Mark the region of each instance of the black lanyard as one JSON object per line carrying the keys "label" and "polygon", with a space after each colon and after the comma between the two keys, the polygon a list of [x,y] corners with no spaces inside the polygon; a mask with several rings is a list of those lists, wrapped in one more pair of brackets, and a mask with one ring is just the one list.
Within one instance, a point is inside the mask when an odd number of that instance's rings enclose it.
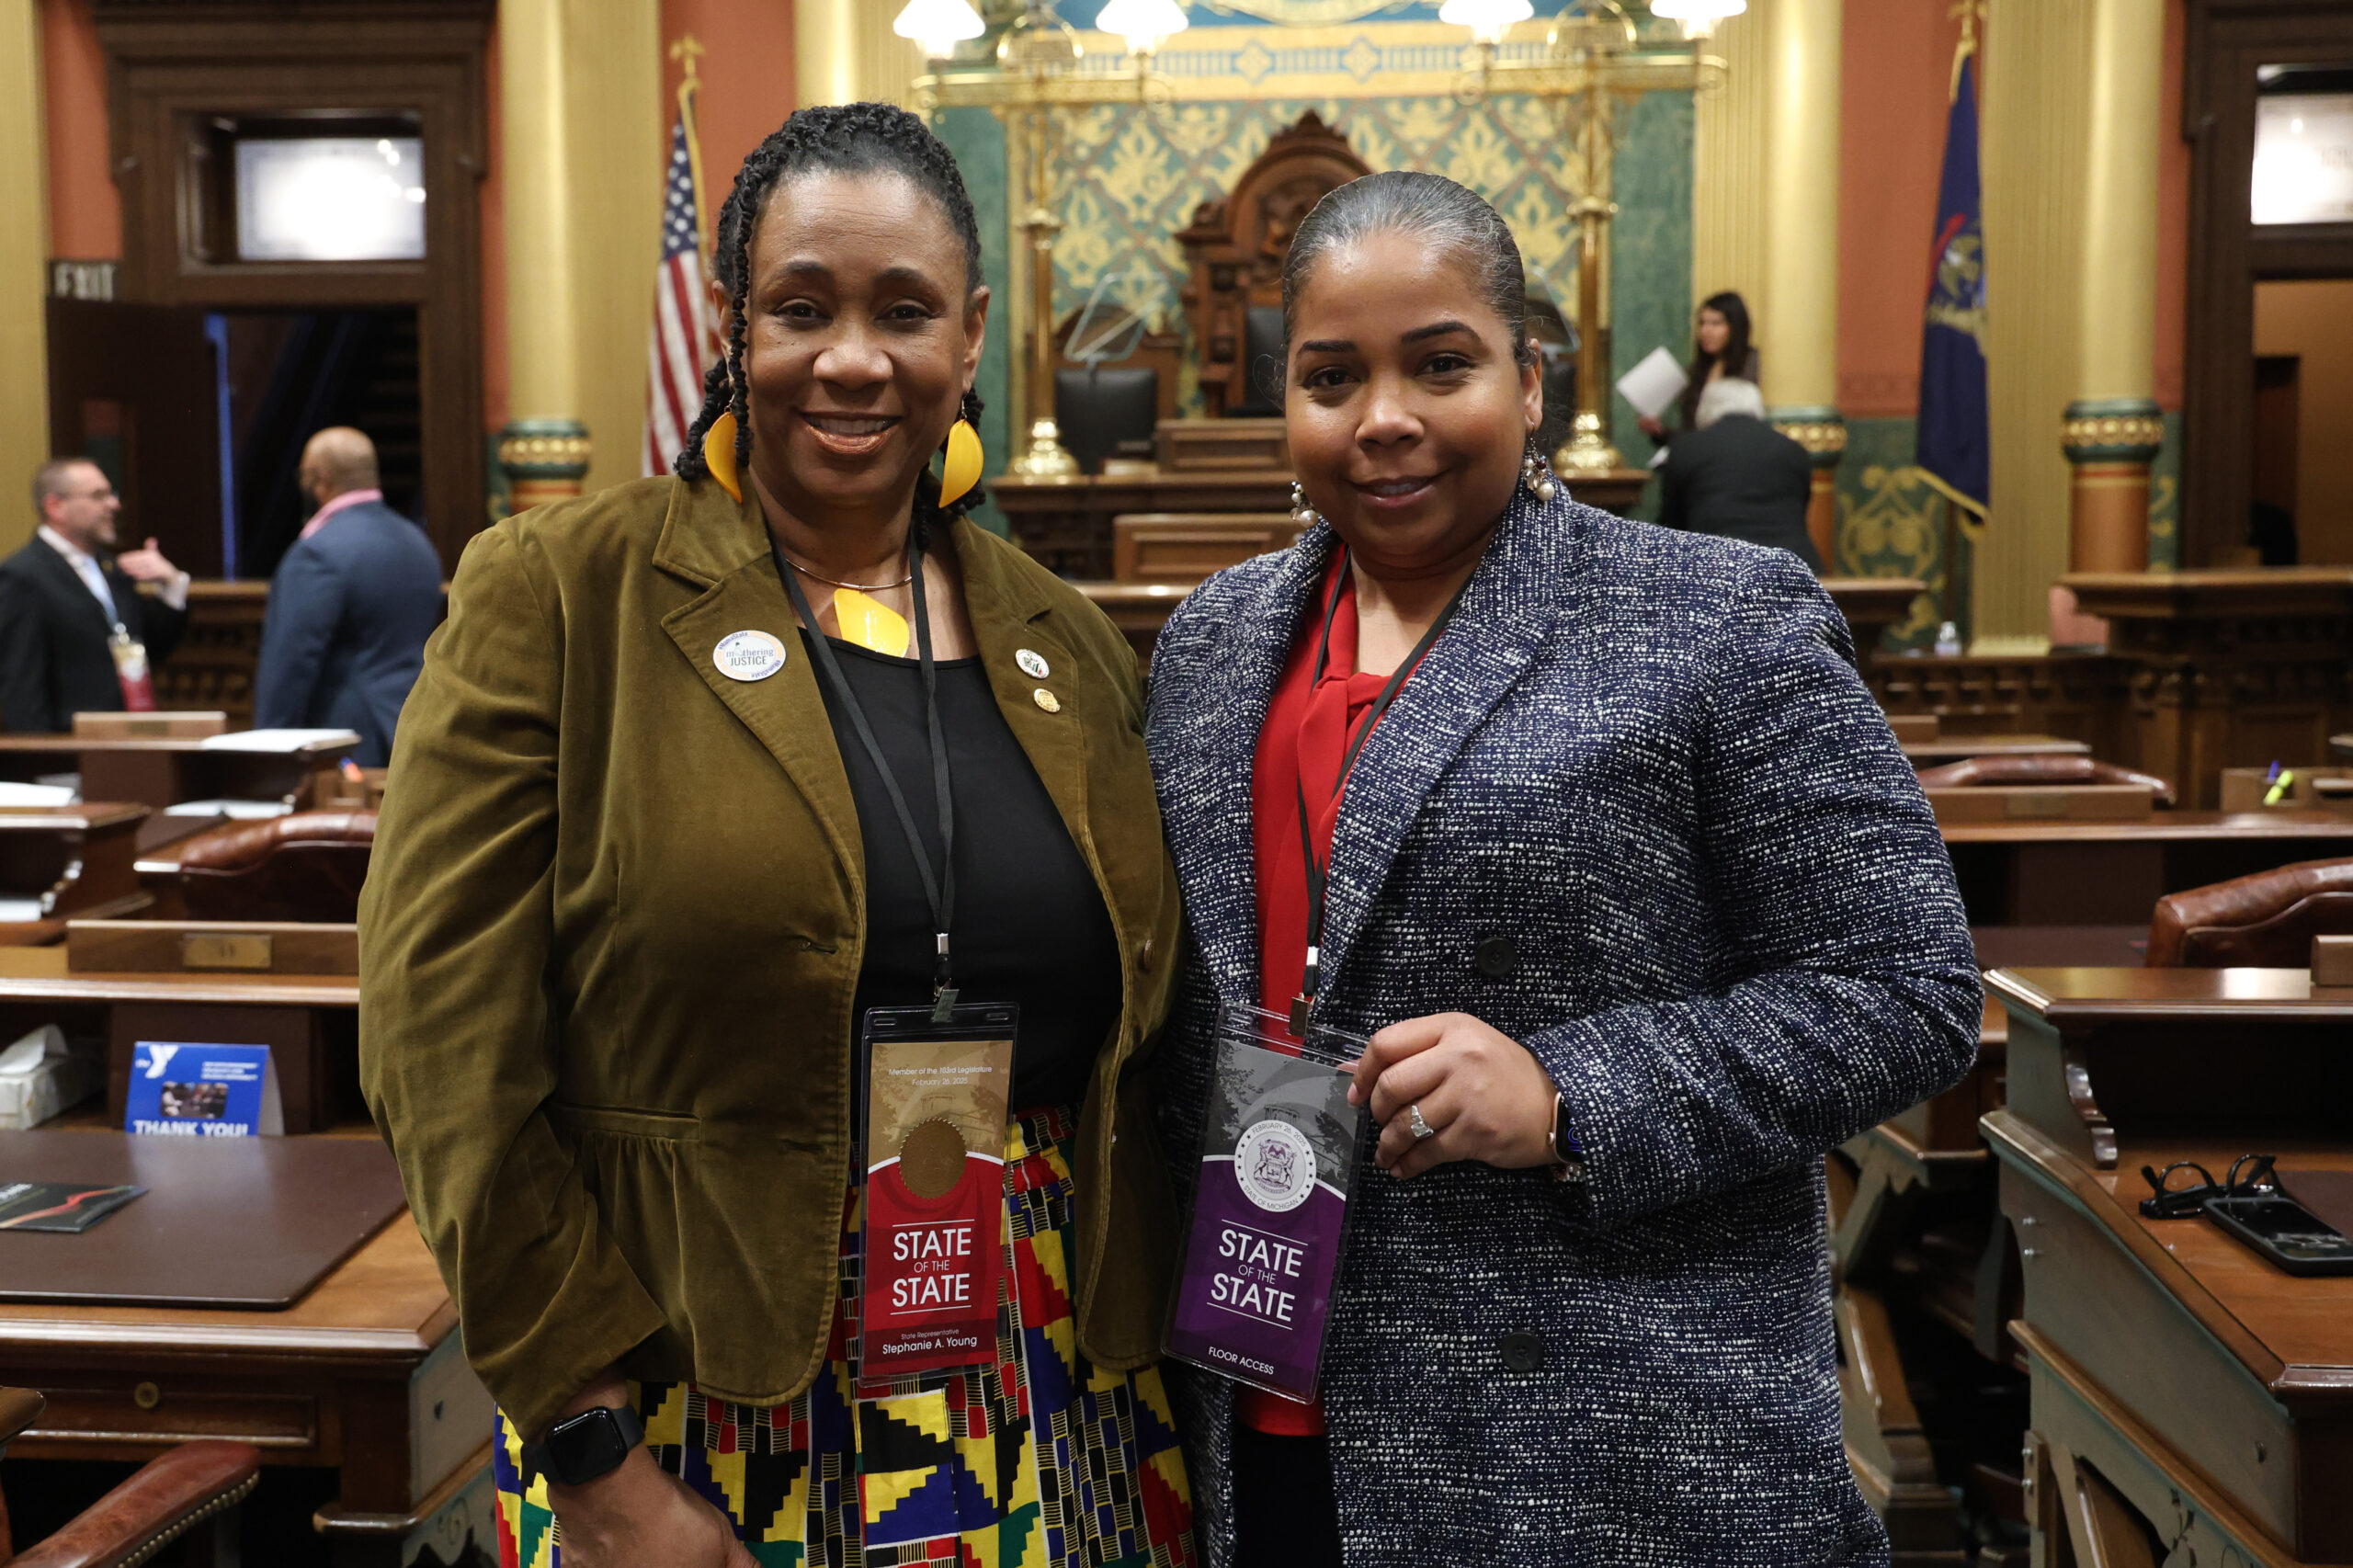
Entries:
{"label": "black lanyard", "polygon": [[942,847],[941,869],[936,875],[904,794],[820,624],[772,533],[769,540],[779,572],[818,663],[832,686],[888,794],[916,866],[937,932],[933,1016],[943,1023],[959,997],[952,977],[949,931],[955,895],[953,859],[953,809],[948,754],[937,696],[936,670],[928,628],[924,576],[924,555],[919,534],[910,532],[909,550],[916,638],[933,763],[933,781]]}
{"label": "black lanyard", "polygon": [[[1290,1028],[1294,1035],[1303,1036],[1320,979],[1320,950],[1324,927],[1327,867],[1317,858],[1303,787],[1303,770],[1294,766],[1295,790],[1308,903],[1308,923],[1302,989],[1290,1008]],[[1333,783],[1332,799],[1339,798],[1358,756],[1407,680],[1449,625],[1469,588],[1468,576],[1404,661],[1393,671],[1349,739]],[[1324,619],[1308,689],[1311,703],[1327,667],[1331,630],[1347,584],[1350,560],[1345,548],[1340,554],[1338,574]]]}

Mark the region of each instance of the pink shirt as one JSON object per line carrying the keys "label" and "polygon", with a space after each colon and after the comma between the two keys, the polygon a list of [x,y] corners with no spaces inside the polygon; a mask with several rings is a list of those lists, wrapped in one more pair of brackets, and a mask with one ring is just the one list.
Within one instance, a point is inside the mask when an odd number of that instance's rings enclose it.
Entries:
{"label": "pink shirt", "polygon": [[326,522],[342,510],[359,504],[382,501],[382,492],[378,487],[341,493],[322,505],[302,528],[300,538],[306,540],[318,531]]}

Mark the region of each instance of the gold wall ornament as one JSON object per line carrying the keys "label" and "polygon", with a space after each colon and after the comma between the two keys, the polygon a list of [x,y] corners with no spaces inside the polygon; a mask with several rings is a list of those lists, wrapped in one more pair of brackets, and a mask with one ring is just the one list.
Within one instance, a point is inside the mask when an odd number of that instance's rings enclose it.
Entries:
{"label": "gold wall ornament", "polygon": [[911,85],[917,108],[928,116],[946,107],[987,107],[1006,126],[1008,166],[1027,171],[1020,193],[1008,193],[1017,267],[1027,262],[1026,289],[1018,278],[1011,290],[1013,340],[1024,348],[1016,358],[1016,403],[1029,407],[1029,423],[1007,471],[1027,479],[1075,479],[1080,466],[1062,444],[1054,412],[1053,249],[1062,223],[1055,211],[1051,177],[1057,111],[1109,104],[1167,104],[1174,96],[1169,81],[1153,70],[1154,51],[1127,44],[1128,71],[1117,74],[1083,74],[1078,68],[1086,56],[1076,33],[1059,17],[1050,0],[1028,0],[997,42],[995,71],[931,73]]}
{"label": "gold wall ornament", "polygon": [[1580,194],[1571,211],[1577,222],[1578,331],[1586,348],[1577,355],[1577,413],[1564,444],[1552,456],[1552,469],[1564,479],[1590,478],[1620,468],[1623,460],[1611,440],[1608,419],[1611,398],[1606,281],[1610,222],[1619,212],[1610,190],[1619,102],[1653,90],[1699,90],[1724,76],[1725,62],[1688,46],[1653,46],[1620,0],[1568,0],[1552,21],[1540,56],[1506,55],[1498,40],[1474,34],[1455,87],[1456,101],[1467,107],[1505,93],[1525,95],[1547,102],[1557,118],[1561,141],[1573,146]]}

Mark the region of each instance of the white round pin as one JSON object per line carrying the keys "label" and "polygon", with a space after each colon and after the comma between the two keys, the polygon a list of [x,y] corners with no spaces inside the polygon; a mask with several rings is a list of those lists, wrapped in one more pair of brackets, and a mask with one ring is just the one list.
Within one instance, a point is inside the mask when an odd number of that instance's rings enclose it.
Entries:
{"label": "white round pin", "polygon": [[786,647],[776,636],[763,631],[748,630],[736,631],[721,640],[714,649],[712,658],[716,669],[733,680],[749,682],[765,679],[784,667],[787,658]]}
{"label": "white round pin", "polygon": [[1024,648],[1017,651],[1016,661],[1020,669],[1033,679],[1046,679],[1051,672],[1047,660],[1033,650]]}

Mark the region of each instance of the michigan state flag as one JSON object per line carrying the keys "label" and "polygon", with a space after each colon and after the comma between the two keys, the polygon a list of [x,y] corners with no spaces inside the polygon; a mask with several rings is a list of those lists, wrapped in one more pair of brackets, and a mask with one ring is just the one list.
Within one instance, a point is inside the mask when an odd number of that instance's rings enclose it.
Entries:
{"label": "michigan state flag", "polygon": [[1915,461],[1933,485],[1980,522],[1985,517],[1989,490],[1989,441],[1984,263],[1973,60],[1963,57],[1949,110],[1931,272],[1925,318]]}

